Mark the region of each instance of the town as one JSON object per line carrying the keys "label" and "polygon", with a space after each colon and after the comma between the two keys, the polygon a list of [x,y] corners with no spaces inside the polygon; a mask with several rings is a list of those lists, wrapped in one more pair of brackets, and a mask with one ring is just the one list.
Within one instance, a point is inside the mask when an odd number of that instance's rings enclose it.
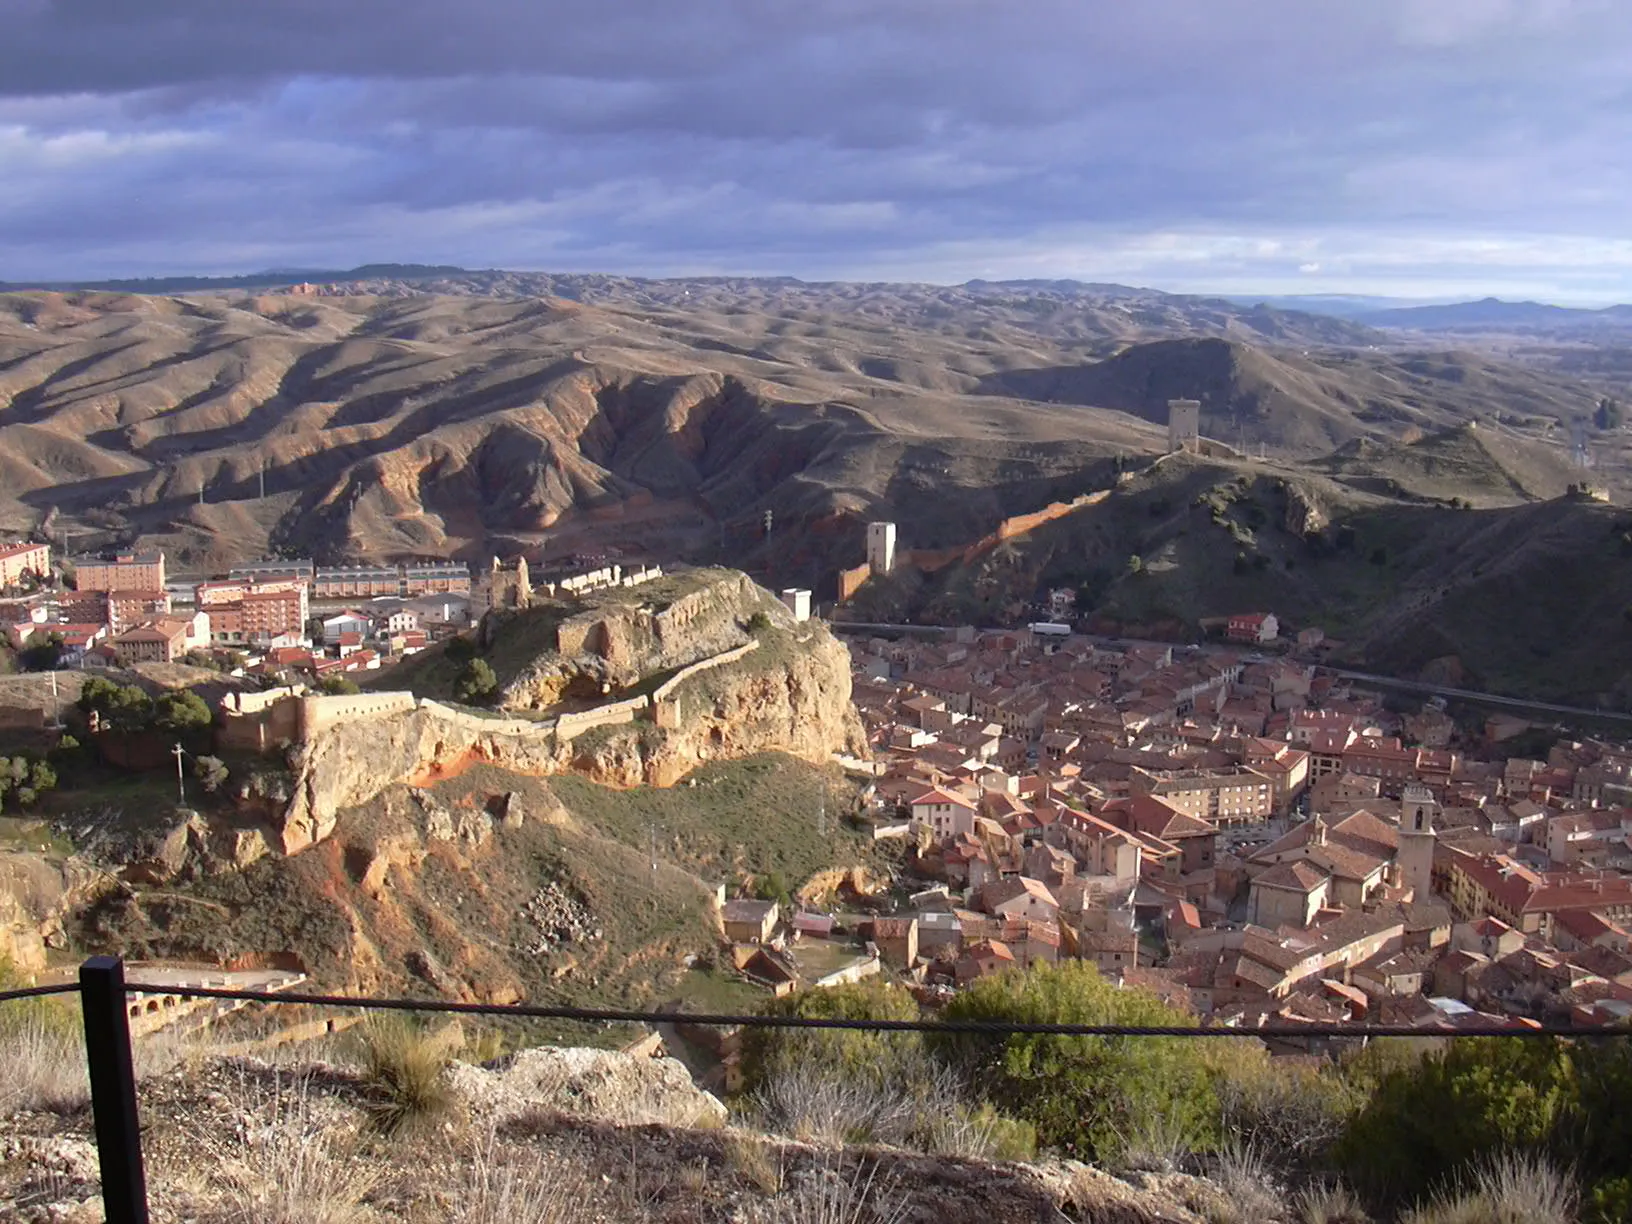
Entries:
{"label": "town", "polygon": [[1466,1025],[1606,1024],[1632,1016],[1632,847],[1632,748],[1596,739],[1559,739],[1539,759],[1504,752],[1529,724],[1498,714],[1468,735],[1436,700],[1403,712],[1319,667],[1295,648],[1280,654],[1272,614],[1231,617],[1223,649],[1093,641],[1053,622],[985,633],[963,628],[940,641],[853,639],[854,699],[870,732],[873,803],[881,829],[912,840],[914,870],[926,879],[911,911],[876,920],[878,950],[919,982],[946,987],[1036,961],[1081,956],[1118,981],[1143,986],[1212,1023],[1249,1027],[1360,1022],[1451,1030]]}
{"label": "town", "polygon": [[497,561],[474,580],[464,562],[431,561],[397,565],[320,567],[307,560],[270,560],[233,567],[224,575],[191,583],[171,578],[163,551],[70,559],[54,570],[49,545],[41,543],[0,544],[0,624],[11,647],[30,660],[32,670],[123,667],[139,663],[191,663],[252,676],[340,685],[353,673],[374,672],[472,626],[495,601],[511,607],[533,594],[579,594],[605,586],[629,585],[661,575],[661,568],[643,565],[628,571],[603,557],[577,558],[577,567],[531,578],[525,560],[506,568]]}
{"label": "town", "polygon": [[[866,949],[865,958],[829,975],[835,982],[886,969],[935,999],[985,975],[1067,957],[1090,961],[1115,982],[1144,987],[1210,1023],[1252,1028],[1351,1021],[1450,1030],[1465,1025],[1607,1024],[1632,1017],[1632,745],[1559,735],[1510,713],[1454,717],[1443,700],[1386,698],[1323,666],[1318,628],[1284,639],[1273,612],[1240,612],[1219,625],[1218,641],[1195,645],[1110,641],[1073,631],[1070,590],[1039,606],[1055,618],[1016,628],[875,632],[833,621],[850,646],[853,701],[866,729],[869,755],[841,760],[861,789],[862,824],[875,841],[904,840],[901,903],[853,919],[755,896],[720,897],[720,925],[737,971],[777,991],[815,980],[798,968],[825,941]],[[302,560],[257,562],[191,585],[170,580],[162,553],[74,559],[55,570],[46,544],[0,548],[5,623],[12,646],[36,669],[197,662],[276,683],[340,691],[348,673],[376,671],[472,626],[486,610],[650,581],[663,570],[588,557],[570,572],[530,574],[525,559],[476,573],[453,562],[323,568]],[[870,564],[890,568],[894,525],[871,525]],[[811,592],[787,589],[778,596],[796,623],[812,616]]]}

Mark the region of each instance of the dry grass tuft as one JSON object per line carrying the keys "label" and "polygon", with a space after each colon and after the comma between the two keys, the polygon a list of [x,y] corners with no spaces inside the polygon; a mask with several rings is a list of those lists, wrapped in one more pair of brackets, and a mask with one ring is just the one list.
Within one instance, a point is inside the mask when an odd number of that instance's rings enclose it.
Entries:
{"label": "dry grass tuft", "polygon": [[1571,1175],[1561,1171],[1542,1155],[1507,1153],[1481,1164],[1473,1171],[1461,1192],[1446,1192],[1403,1216],[1401,1224],[1575,1224],[1580,1189]]}
{"label": "dry grass tuft", "polygon": [[1279,1217],[1282,1200],[1265,1153],[1252,1143],[1228,1145],[1213,1156],[1212,1178],[1218,1193],[1210,1196],[1202,1211],[1211,1224],[1243,1224]]}
{"label": "dry grass tuft", "polygon": [[737,1133],[728,1138],[725,1148],[726,1161],[733,1171],[763,1194],[770,1196],[782,1193],[786,1182],[786,1168],[780,1147],[754,1136]]}
{"label": "dry grass tuft", "polygon": [[1299,1194],[1296,1203],[1296,1219],[1302,1224],[1370,1224],[1370,1218],[1357,1197],[1345,1183],[1339,1181],[1309,1187]]}
{"label": "dry grass tuft", "polygon": [[346,1137],[337,1137],[316,1115],[310,1081],[304,1077],[277,1080],[262,1100],[252,1102],[248,1117],[233,1140],[225,1144],[210,1136],[199,1137],[211,1155],[229,1207],[229,1218],[237,1224],[356,1224],[372,1216],[363,1201],[377,1186],[377,1175],[358,1155]]}
{"label": "dry grass tuft", "polygon": [[470,1152],[464,1167],[464,1177],[454,1196],[448,1224],[570,1224],[579,1214],[583,1201],[582,1187],[561,1178],[558,1172],[536,1163],[523,1164],[501,1155],[495,1134],[491,1130]]}
{"label": "dry grass tuft", "polygon": [[449,1063],[444,1042],[400,1022],[384,1022],[365,1025],[362,1035],[363,1066],[361,1072],[364,1107],[376,1128],[389,1136],[422,1128],[444,1117],[452,1108],[455,1099],[444,1075]]}
{"label": "dry grass tuft", "polygon": [[805,1183],[790,1193],[761,1207],[755,1224],[901,1224],[907,1217],[907,1202],[891,1178],[879,1176],[877,1166],[859,1166],[847,1174],[840,1157],[836,1156],[814,1168]]}
{"label": "dry grass tuft", "polygon": [[53,1023],[43,1015],[29,1015],[0,1033],[0,1113],[0,1117],[21,1110],[72,1112],[86,1105],[90,1098],[85,1048],[82,1039],[70,1026]]}

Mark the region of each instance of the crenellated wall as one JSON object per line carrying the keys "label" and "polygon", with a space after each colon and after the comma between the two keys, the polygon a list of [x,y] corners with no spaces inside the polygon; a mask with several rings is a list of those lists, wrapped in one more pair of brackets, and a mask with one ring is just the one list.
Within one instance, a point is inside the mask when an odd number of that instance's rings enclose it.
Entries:
{"label": "crenellated wall", "polygon": [[375,693],[326,696],[307,696],[300,698],[300,729],[303,738],[308,738],[325,727],[340,722],[386,715],[412,710],[417,706],[416,698],[409,692]]}

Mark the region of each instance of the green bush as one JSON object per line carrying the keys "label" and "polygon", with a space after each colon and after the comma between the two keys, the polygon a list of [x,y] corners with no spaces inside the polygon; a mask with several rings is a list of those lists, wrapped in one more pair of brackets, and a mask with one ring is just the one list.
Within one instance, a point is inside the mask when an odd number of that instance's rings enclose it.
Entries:
{"label": "green bush", "polygon": [[207,704],[199,695],[189,690],[168,690],[152,703],[152,722],[157,729],[171,733],[200,729],[211,725],[212,715]]}
{"label": "green bush", "polygon": [[498,685],[497,678],[492,668],[483,658],[472,658],[466,664],[460,675],[455,692],[458,700],[468,704],[484,702],[496,692]]}
{"label": "green bush", "polygon": [[[885,1076],[903,1060],[921,1057],[922,1044],[918,1034],[869,1032],[860,1030],[752,1028],[743,1033],[741,1065],[745,1092],[755,1093],[785,1068],[806,1065],[827,1067],[858,1078]],[[916,1000],[905,990],[874,978],[857,983],[802,991],[772,1001],[765,1009],[766,1014],[809,1018],[902,1021],[917,1020],[920,1014]]]}
{"label": "green bush", "polygon": [[[1035,1126],[1039,1143],[1097,1163],[1117,1163],[1137,1136],[1172,1129],[1192,1148],[1208,1147],[1217,1139],[1218,1101],[1201,1042],[1157,1038],[1071,1037],[1018,1034],[1002,1038],[933,1034],[929,1048],[993,1102]],[[1054,1024],[1187,1025],[1191,1020],[1144,991],[1116,988],[1083,962],[1066,962],[980,980],[954,999],[945,1012],[948,1020]]]}
{"label": "green bush", "polygon": [[1336,1155],[1353,1185],[1375,1203],[1396,1204],[1454,1191],[1458,1180],[1502,1153],[1543,1153],[1577,1130],[1581,1094],[1573,1050],[1559,1041],[1483,1038],[1455,1040],[1447,1050],[1385,1072],[1338,1144]]}

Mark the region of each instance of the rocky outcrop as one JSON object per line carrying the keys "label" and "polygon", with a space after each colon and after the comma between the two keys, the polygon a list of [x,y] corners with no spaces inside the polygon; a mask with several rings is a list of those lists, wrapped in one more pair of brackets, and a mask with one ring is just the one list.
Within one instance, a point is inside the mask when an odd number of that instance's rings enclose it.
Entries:
{"label": "rocky outcrop", "polygon": [[1300,482],[1288,481],[1285,487],[1286,499],[1283,529],[1290,534],[1302,537],[1310,537],[1325,531],[1330,524],[1330,517],[1318,496],[1309,488]]}
{"label": "rocky outcrop", "polygon": [[8,963],[15,971],[27,975],[46,968],[48,949],[60,949],[69,946],[63,920],[76,908],[87,903],[112,882],[107,875],[75,859],[57,863],[42,855],[30,852],[16,852],[0,855],[0,962]]}
{"label": "rocky outcrop", "polygon": [[672,1058],[642,1058],[611,1050],[542,1047],[523,1050],[497,1070],[454,1062],[449,1072],[453,1088],[467,1101],[473,1112],[496,1124],[542,1110],[614,1125],[718,1126],[725,1121],[728,1112],[717,1098],[696,1086],[686,1066]]}
{"label": "rocky outcrop", "polygon": [[424,701],[414,707],[320,725],[294,753],[294,794],[277,830],[284,853],[295,853],[329,836],[341,811],[366,802],[396,783],[427,784],[481,761],[513,772],[545,776],[573,771],[610,785],[672,785],[703,762],[779,750],[819,764],[837,753],[864,749],[864,731],[852,704],[849,650],[820,624],[791,622],[761,631],[759,647],[716,667],[702,669],[666,694],[661,725],[655,707],[649,717],[588,730],[569,737],[551,723],[488,717]]}

